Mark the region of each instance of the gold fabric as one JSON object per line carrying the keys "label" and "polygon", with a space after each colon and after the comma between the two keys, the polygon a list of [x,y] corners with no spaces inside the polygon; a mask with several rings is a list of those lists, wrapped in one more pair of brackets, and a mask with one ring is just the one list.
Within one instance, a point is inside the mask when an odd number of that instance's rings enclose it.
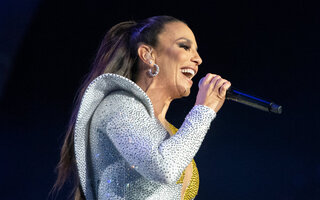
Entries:
{"label": "gold fabric", "polygon": [[[195,198],[198,192],[199,188],[199,175],[198,170],[195,163],[194,158],[191,163],[192,163],[192,176],[188,186],[187,187],[185,192],[184,195],[183,199],[186,200],[190,200]],[[185,170],[184,170],[180,178],[177,182],[177,184],[183,184],[183,182],[185,175]],[[174,134],[179,130],[171,124],[170,123],[170,128],[172,133]]]}

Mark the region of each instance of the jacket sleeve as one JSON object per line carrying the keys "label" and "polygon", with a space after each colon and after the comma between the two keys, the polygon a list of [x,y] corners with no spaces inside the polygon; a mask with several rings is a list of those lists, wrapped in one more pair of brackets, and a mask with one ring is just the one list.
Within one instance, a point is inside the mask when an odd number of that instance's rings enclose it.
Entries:
{"label": "jacket sleeve", "polygon": [[96,113],[101,120],[101,124],[105,132],[125,160],[143,176],[148,179],[165,183],[172,183],[178,180],[182,172],[191,161],[199,149],[202,142],[210,126],[211,122],[215,117],[216,113],[208,107],[200,105],[194,106],[185,119],[182,125],[176,134],[170,137],[164,128],[157,119],[149,114],[145,106],[140,101],[129,95],[116,93],[109,95],[97,109]]}

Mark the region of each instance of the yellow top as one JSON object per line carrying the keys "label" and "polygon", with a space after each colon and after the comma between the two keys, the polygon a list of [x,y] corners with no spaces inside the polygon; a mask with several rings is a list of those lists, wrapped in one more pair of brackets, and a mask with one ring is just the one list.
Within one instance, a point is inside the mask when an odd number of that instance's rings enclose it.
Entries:
{"label": "yellow top", "polygon": [[[198,192],[199,188],[199,175],[198,170],[195,163],[194,158],[191,163],[192,163],[192,176],[190,182],[185,191],[183,199],[186,200],[190,200],[195,198]],[[184,170],[180,178],[177,182],[177,184],[183,184],[183,182],[185,175],[185,170]],[[179,130],[171,124],[170,123],[170,128],[173,134],[174,134]]]}

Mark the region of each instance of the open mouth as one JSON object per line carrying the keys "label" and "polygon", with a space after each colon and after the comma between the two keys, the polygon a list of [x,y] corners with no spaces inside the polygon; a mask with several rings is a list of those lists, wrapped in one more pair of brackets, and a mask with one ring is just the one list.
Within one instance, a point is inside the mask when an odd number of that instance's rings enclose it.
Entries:
{"label": "open mouth", "polygon": [[181,69],[181,71],[183,74],[185,76],[189,79],[191,80],[195,74],[195,71],[191,69]]}

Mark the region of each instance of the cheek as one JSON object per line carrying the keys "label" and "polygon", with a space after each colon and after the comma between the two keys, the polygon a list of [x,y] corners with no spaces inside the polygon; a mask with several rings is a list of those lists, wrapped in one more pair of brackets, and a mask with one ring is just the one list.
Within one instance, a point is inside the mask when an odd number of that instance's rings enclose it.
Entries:
{"label": "cheek", "polygon": [[187,58],[187,54],[183,51],[185,50],[179,49],[177,50],[171,51],[169,55],[170,55],[172,60],[176,62],[181,62],[186,60]]}
{"label": "cheek", "polygon": [[159,67],[160,65],[160,71],[162,67],[162,71],[168,74],[172,75],[172,72],[178,68],[179,64],[179,58],[176,52],[171,51],[167,51],[165,55],[161,57],[161,58],[158,63]]}
{"label": "cheek", "polygon": [[175,80],[177,77],[178,72],[182,66],[186,63],[188,55],[187,54],[183,49],[176,48],[172,48],[165,51],[164,51],[158,63],[160,67],[160,71],[162,67],[162,72],[163,76],[168,77],[166,78],[171,77],[172,80]]}
{"label": "cheek", "polygon": [[167,65],[168,69],[169,72],[170,70],[171,75],[175,75],[179,72],[180,68],[184,65],[184,60],[183,55],[176,52],[172,52],[172,53],[168,55]]}

